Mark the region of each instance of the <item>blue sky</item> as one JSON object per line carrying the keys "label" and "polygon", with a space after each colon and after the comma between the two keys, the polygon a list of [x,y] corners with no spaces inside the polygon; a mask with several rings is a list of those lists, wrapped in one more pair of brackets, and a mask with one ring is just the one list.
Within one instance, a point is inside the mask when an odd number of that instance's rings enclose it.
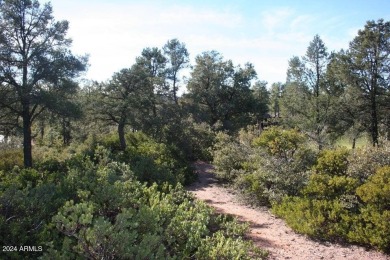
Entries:
{"label": "blue sky", "polygon": [[390,19],[390,0],[341,0],[313,1],[243,0],[239,1],[227,0],[188,0],[142,1],[120,0],[51,0],[56,20],[67,20],[71,23],[68,35],[73,39],[72,51],[76,54],[90,54],[90,67],[85,77],[92,80],[103,81],[107,80],[116,72],[123,68],[130,67],[145,47],[161,47],[170,39],[176,38],[185,43],[193,65],[195,57],[205,51],[215,50],[221,53],[225,59],[231,59],[235,65],[250,62],[254,64],[259,80],[265,80],[270,84],[285,81],[288,60],[293,56],[303,56],[310,42],[317,33],[322,38],[329,51],[347,49],[349,43],[356,35],[358,30],[363,28],[367,20]]}

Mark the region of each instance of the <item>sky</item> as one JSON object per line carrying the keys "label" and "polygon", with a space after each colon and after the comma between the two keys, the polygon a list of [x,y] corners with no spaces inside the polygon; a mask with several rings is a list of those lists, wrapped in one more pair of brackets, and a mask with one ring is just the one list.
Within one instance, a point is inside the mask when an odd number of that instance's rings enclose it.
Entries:
{"label": "sky", "polygon": [[145,0],[141,1],[125,0],[51,0],[55,20],[68,20],[70,24],[68,35],[73,41],[71,49],[74,54],[81,55],[88,54],[90,66],[83,78],[99,81],[109,80],[113,74],[134,64],[136,57],[140,56],[143,49],[147,47],[155,47],[162,48],[168,40],[176,38],[185,44],[190,54],[191,64],[195,66],[195,57],[206,51],[215,50],[222,54],[225,60],[231,59],[235,65],[243,65],[248,62],[253,63],[258,75],[258,80],[267,81],[269,85],[275,82],[285,82],[288,62],[293,56],[304,56],[310,41],[318,34],[330,52],[348,48],[349,43],[356,36],[359,29],[363,29],[368,20],[377,20],[382,18],[386,21],[390,20],[390,1],[386,0],[289,0],[223,0]]}

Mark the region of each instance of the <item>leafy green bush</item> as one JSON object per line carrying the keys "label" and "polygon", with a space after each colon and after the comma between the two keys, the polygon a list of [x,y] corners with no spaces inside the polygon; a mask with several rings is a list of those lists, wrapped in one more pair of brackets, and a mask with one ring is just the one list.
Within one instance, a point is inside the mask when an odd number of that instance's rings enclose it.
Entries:
{"label": "leafy green bush", "polygon": [[[265,259],[268,255],[268,253],[258,248],[253,248],[253,245],[248,241],[244,241],[242,238],[236,239],[229,237],[224,236],[221,232],[216,232],[212,237],[208,237],[202,241],[198,251],[196,252],[195,257],[197,259],[241,259],[245,260],[254,259]],[[249,251],[252,254],[248,254]]]}
{"label": "leafy green bush", "polygon": [[348,161],[349,151],[345,148],[339,148],[341,149],[333,150],[324,150],[319,154],[316,165],[314,167],[314,171],[321,174],[333,175],[337,175],[341,176],[346,174],[348,167]]}
{"label": "leafy green bush", "polygon": [[[355,160],[349,157],[349,163],[344,163],[348,153],[341,151],[327,151],[320,156],[307,185],[301,192],[301,197],[285,197],[282,202],[273,204],[273,211],[279,216],[284,218],[291,227],[299,232],[322,239],[347,241],[375,247],[386,252],[390,252],[390,165],[378,167],[388,161],[383,155],[387,153],[385,148],[366,149],[357,152],[364,155],[360,159],[368,160],[366,166],[362,166],[366,161],[360,161],[358,166],[350,163]],[[367,150],[375,154],[368,155]],[[364,174],[363,169],[368,171]]]}
{"label": "leafy green bush", "polygon": [[[204,203],[195,201],[191,195],[185,191],[181,185],[172,186],[167,183],[148,185],[139,181],[128,164],[114,160],[116,156],[107,148],[97,144],[94,156],[75,155],[63,162],[66,167],[57,167],[57,163],[51,162],[39,166],[46,171],[41,172],[35,169],[20,169],[16,167],[10,172],[0,171],[0,243],[7,245],[37,245],[43,247],[43,252],[8,252],[4,257],[11,259],[37,258],[48,259],[161,259],[189,259],[196,256],[201,259],[213,259],[216,252],[206,247],[211,243],[218,246],[221,256],[237,256],[247,259],[256,253],[261,258],[265,253],[242,239],[248,226],[239,224],[236,220],[216,214]],[[156,161],[161,157],[159,152],[155,158],[149,146],[138,146],[146,158],[157,165]],[[152,153],[152,157],[147,157],[147,153]],[[229,253],[231,245],[235,249]]]}
{"label": "leafy green bush", "polygon": [[[61,192],[59,186],[54,183],[49,182],[47,177],[33,169],[15,169],[11,172],[6,172],[1,176],[0,185],[0,231],[2,235],[0,237],[0,244],[5,245],[32,245],[43,246],[47,241],[44,235],[45,226],[51,221],[51,218],[66,199]],[[6,255],[6,259],[19,259],[36,258],[41,252],[11,252]]]}
{"label": "leafy green bush", "polygon": [[167,145],[163,143],[157,142],[142,132],[137,132],[133,133],[129,133],[125,136],[127,145],[125,152],[120,148],[119,139],[116,134],[110,134],[100,138],[90,138],[83,147],[81,153],[93,159],[95,163],[99,163],[99,157],[96,157],[96,152],[104,148],[108,154],[104,158],[121,162],[131,165],[131,169],[141,182],[146,182],[151,185],[155,182],[160,184],[167,182],[172,184],[179,183],[188,183],[193,181],[195,176],[188,162],[180,158],[175,155],[175,148]]}
{"label": "leafy green bush", "polygon": [[362,201],[375,207],[380,210],[390,210],[390,165],[377,169],[376,173],[368,178],[367,182],[362,185],[356,190],[356,194],[360,197]]}
{"label": "leafy green bush", "polygon": [[319,174],[315,173],[310,176],[309,181],[306,187],[302,190],[302,194],[307,197],[316,199],[320,199],[331,200],[339,198],[346,195],[355,195],[355,190],[359,184],[358,180],[345,176],[333,176],[326,174]]}
{"label": "leafy green bush", "polygon": [[0,150],[0,170],[7,171],[12,170],[15,166],[22,167],[23,167],[24,163],[23,162],[23,151],[20,149],[9,149],[5,150]]}
{"label": "leafy green bush", "polygon": [[155,182],[159,183],[168,182],[172,184],[178,183],[187,183],[193,180],[192,178],[193,174],[188,162],[176,156],[173,151],[175,147],[170,147],[163,143],[160,143],[147,136],[141,132],[137,132],[135,133],[129,133],[126,137],[128,145],[125,152],[122,156],[122,161],[128,162],[132,165],[132,169],[140,181],[145,181],[151,184]]}
{"label": "leafy green bush", "polygon": [[213,147],[213,163],[217,176],[228,181],[233,181],[236,177],[244,172],[244,165],[247,161],[249,156],[249,149],[245,146],[238,143],[233,138],[222,132],[219,132],[216,137],[216,142]]}
{"label": "leafy green bush", "polygon": [[236,189],[240,190],[242,194],[246,199],[246,200],[252,204],[259,205],[270,205],[270,188],[272,184],[265,174],[262,175],[257,173],[250,173],[248,174],[244,174],[239,176],[235,182]]}
{"label": "leafy green bush", "polygon": [[298,132],[298,131],[293,129],[287,130],[277,127],[271,127],[264,131],[263,131],[259,137],[253,140],[253,145],[256,147],[261,147],[265,148],[270,155],[274,156],[288,160],[294,157],[295,152],[305,143],[305,139],[303,135]]}
{"label": "leafy green bush", "polygon": [[349,163],[347,174],[348,176],[359,179],[361,183],[365,182],[369,176],[373,175],[378,168],[383,166],[390,165],[390,142],[384,142],[382,146],[378,147],[373,147],[369,146],[354,150],[350,155],[348,159]]}
{"label": "leafy green bush", "polygon": [[[160,188],[156,185],[148,187],[133,179],[130,170],[113,161],[105,166],[99,167],[95,173],[94,184],[85,184],[83,177],[86,171],[73,170],[80,177],[70,176],[69,182],[76,181],[72,186],[78,190],[76,200],[68,200],[52,220],[64,242],[58,244],[57,248],[53,245],[46,255],[47,258],[61,256],[62,252],[71,252],[79,257],[112,259],[111,258],[131,259],[170,258],[188,259],[195,254],[204,259],[210,259],[211,255],[209,251],[201,250],[205,240],[214,232],[224,232],[221,230],[240,230],[229,225],[227,220],[217,220],[211,209],[202,202],[197,202],[179,186],[175,187],[167,186]],[[238,247],[246,249],[244,256],[255,250],[252,246],[243,247],[242,234],[236,237],[225,231],[224,235],[225,239],[234,241]],[[218,223],[217,231],[210,229],[211,223]],[[93,175],[93,171],[89,171],[88,175]],[[223,248],[227,252],[228,248]]]}
{"label": "leafy green bush", "polygon": [[[180,145],[177,145],[186,152],[186,157],[191,160],[197,160],[212,161],[212,155],[209,148],[212,147],[215,140],[215,133],[207,123],[196,123],[195,120],[190,117],[182,121],[183,131],[183,139]],[[178,131],[174,131],[175,134]]]}
{"label": "leafy green bush", "polygon": [[[251,203],[259,205],[265,205],[269,206],[272,202],[281,200],[286,195],[298,195],[300,190],[304,187],[308,179],[308,171],[302,163],[305,159],[300,160],[288,161],[265,154],[258,150],[257,158],[253,162],[252,168],[254,168],[251,173],[241,175],[236,179],[235,184],[236,188],[240,190]],[[311,157],[309,155],[306,159]]]}
{"label": "leafy green bush", "polygon": [[[300,191],[308,181],[309,171],[315,161],[315,153],[303,145],[304,140],[302,136],[298,138],[302,144],[294,146],[294,150],[289,150],[289,145],[285,146],[286,151],[272,152],[266,144],[275,142],[271,137],[275,137],[279,143],[289,143],[288,139],[292,136],[296,136],[297,132],[293,132],[291,136],[288,131],[277,128],[270,128],[270,135],[266,129],[259,137],[254,139],[254,144],[260,147],[254,147],[251,151],[252,155],[247,158],[247,161],[250,166],[246,167],[249,173],[245,175],[241,175],[236,181],[236,187],[244,193],[245,197],[255,204],[264,205],[269,205],[276,201],[280,201],[286,195],[298,195]],[[262,135],[266,136],[262,140]]]}
{"label": "leafy green bush", "polygon": [[308,179],[308,171],[312,166],[315,161],[316,157],[315,153],[309,149],[305,147],[305,137],[295,130],[286,130],[276,127],[272,127],[264,131],[257,138],[256,129],[250,127],[245,130],[241,130],[238,138],[240,142],[224,133],[217,134],[216,142],[213,148],[214,162],[217,176],[229,181],[233,181],[236,188],[241,191],[247,200],[254,204],[261,205],[270,205],[272,201],[279,201],[286,195],[297,195],[304,186]]}
{"label": "leafy green bush", "polygon": [[373,246],[385,252],[390,252],[390,210],[380,210],[374,205],[367,204],[369,205],[361,208],[361,213],[352,217],[351,220],[351,227],[347,235],[348,240],[352,242]]}
{"label": "leafy green bush", "polygon": [[346,240],[346,236],[350,229],[350,223],[343,219],[347,219],[350,214],[340,201],[336,200],[323,200],[295,197],[285,197],[281,204],[274,204],[272,210],[276,215],[285,219],[288,225],[298,232],[317,238],[331,240]]}

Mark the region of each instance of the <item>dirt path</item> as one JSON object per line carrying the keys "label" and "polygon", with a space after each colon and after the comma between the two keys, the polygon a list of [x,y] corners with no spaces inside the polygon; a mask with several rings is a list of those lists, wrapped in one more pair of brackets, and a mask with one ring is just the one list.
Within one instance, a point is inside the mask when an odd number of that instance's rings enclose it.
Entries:
{"label": "dirt path", "polygon": [[199,199],[204,201],[213,207],[219,212],[234,215],[241,220],[250,223],[250,232],[249,237],[260,247],[268,250],[271,253],[269,259],[306,259],[310,260],[319,259],[355,259],[359,260],[364,259],[374,260],[379,259],[390,259],[390,257],[374,251],[368,251],[362,247],[354,246],[348,246],[330,243],[322,243],[311,240],[302,235],[297,234],[280,219],[272,215],[267,208],[255,209],[238,202],[233,191],[219,186],[212,173],[213,169],[212,166],[203,162],[199,162],[195,164],[199,176],[199,180],[188,188]]}

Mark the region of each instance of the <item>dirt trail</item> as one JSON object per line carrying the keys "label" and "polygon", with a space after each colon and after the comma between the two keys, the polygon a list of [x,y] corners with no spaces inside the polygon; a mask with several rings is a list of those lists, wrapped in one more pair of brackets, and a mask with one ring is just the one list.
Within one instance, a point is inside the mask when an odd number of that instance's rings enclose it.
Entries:
{"label": "dirt trail", "polygon": [[199,199],[204,201],[213,207],[219,212],[234,215],[241,221],[245,221],[250,223],[250,232],[248,236],[254,241],[256,245],[269,251],[270,253],[269,259],[306,259],[310,260],[319,259],[367,259],[371,260],[384,259],[390,259],[390,257],[375,251],[368,251],[362,247],[329,243],[322,243],[314,241],[302,235],[297,234],[290,228],[286,225],[284,221],[272,215],[267,208],[252,208],[239,202],[234,194],[234,191],[219,186],[213,174],[213,169],[211,165],[203,162],[197,162],[195,165],[199,176],[199,180],[187,188]]}

